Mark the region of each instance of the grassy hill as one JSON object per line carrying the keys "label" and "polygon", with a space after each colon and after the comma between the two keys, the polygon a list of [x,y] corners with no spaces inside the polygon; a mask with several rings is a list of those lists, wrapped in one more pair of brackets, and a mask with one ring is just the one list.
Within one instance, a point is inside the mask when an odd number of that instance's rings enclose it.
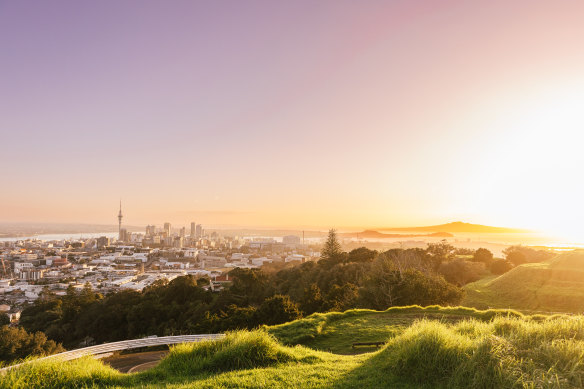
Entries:
{"label": "grassy hill", "polygon": [[[87,358],[67,363],[51,362],[34,363],[11,372],[0,380],[0,388],[75,388],[82,387],[209,388],[258,387],[281,388],[364,388],[474,387],[480,388],[531,387],[582,387],[584,383],[584,316],[526,316],[513,311],[479,311],[467,308],[405,307],[385,311],[353,310],[342,313],[317,314],[289,323],[257,330],[230,333],[224,340],[175,346],[158,366],[148,371],[134,374],[122,374],[95,359]],[[388,344],[373,352],[351,355],[350,343],[358,340],[387,340]],[[317,350],[334,348],[333,353]]]}
{"label": "grassy hill", "polygon": [[584,312],[584,251],[575,251],[557,256],[545,262],[521,265],[500,276],[483,279],[465,286],[466,294],[463,305],[481,308],[510,308],[528,311],[566,312],[577,313]]}

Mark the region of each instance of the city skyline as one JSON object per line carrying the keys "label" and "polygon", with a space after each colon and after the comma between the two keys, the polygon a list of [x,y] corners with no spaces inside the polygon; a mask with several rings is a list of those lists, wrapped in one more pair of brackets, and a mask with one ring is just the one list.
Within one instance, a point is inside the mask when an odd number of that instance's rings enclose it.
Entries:
{"label": "city skyline", "polygon": [[496,1],[478,5],[460,1],[362,2],[338,1],[279,3],[265,1],[217,3],[175,2],[171,6],[154,1],[81,3],[67,0],[35,5],[18,2],[0,4],[0,48],[4,58],[0,81],[0,124],[3,147],[0,155],[4,184],[0,196],[0,222],[97,223],[112,224],[112,205],[121,197],[124,202],[124,223],[130,225],[197,220],[203,224],[263,227],[375,228],[440,224],[458,220],[482,224],[539,230],[581,241],[584,234],[580,204],[584,186],[579,178],[584,156],[580,151],[584,122],[584,56],[579,48],[584,37],[580,19],[584,3],[566,2],[525,1]]}

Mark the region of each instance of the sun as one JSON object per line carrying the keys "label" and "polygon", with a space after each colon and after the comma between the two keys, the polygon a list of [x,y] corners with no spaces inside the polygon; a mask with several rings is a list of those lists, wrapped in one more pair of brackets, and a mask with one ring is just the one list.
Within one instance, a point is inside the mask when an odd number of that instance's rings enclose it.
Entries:
{"label": "sun", "polygon": [[483,157],[481,172],[482,188],[480,197],[482,213],[500,215],[502,220],[513,225],[531,228],[560,237],[572,242],[584,242],[584,86],[570,85],[529,96],[506,107],[487,128],[496,135]]}

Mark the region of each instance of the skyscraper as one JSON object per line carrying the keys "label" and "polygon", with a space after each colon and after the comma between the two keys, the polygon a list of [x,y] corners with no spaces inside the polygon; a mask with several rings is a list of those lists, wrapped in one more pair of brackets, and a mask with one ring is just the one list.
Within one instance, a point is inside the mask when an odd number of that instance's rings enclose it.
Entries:
{"label": "skyscraper", "polygon": [[164,224],[164,232],[165,232],[167,237],[170,237],[171,235],[171,224],[167,222],[165,223]]}
{"label": "skyscraper", "polygon": [[190,229],[190,236],[191,238],[195,238],[196,236],[196,224],[195,222],[191,222]]}
{"label": "skyscraper", "polygon": [[118,215],[119,227],[119,233],[118,240],[122,241],[121,230],[122,230],[121,228],[123,215],[122,213],[121,198],[120,201],[120,207]]}
{"label": "skyscraper", "polygon": [[146,228],[146,236],[154,236],[156,232],[156,227],[153,225],[147,225]]}

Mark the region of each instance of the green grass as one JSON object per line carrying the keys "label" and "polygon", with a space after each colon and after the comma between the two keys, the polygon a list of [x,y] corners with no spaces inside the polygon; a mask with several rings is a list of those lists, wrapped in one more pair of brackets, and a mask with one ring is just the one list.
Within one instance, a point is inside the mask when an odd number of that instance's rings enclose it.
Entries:
{"label": "green grass", "polygon": [[577,251],[560,255],[545,262],[521,265],[498,277],[486,278],[464,286],[466,293],[462,304],[483,309],[488,308],[511,308],[528,312],[540,311],[553,312],[580,313],[584,312],[584,251]]}
{"label": "green grass", "polygon": [[[171,348],[169,355],[156,367],[148,371],[134,374],[121,374],[91,357],[65,363],[43,361],[15,369],[0,379],[0,388],[80,388],[84,387],[147,388],[364,388],[472,387],[477,388],[571,388],[584,387],[584,316],[526,316],[514,311],[495,310],[483,311],[468,308],[412,307],[393,308],[382,312],[366,310],[351,310],[344,313],[315,314],[298,321],[254,331],[231,332],[222,340],[180,345]],[[299,344],[312,344],[322,349],[337,344],[350,344],[338,348],[339,354],[348,351],[355,336],[361,336],[360,340],[388,340],[387,344],[378,350],[360,355],[345,355],[319,351]]]}
{"label": "green grass", "polygon": [[352,349],[352,344],[358,342],[369,342],[384,341],[400,333],[417,319],[431,319],[451,323],[466,319],[473,318],[481,320],[488,320],[497,315],[503,315],[522,316],[518,312],[506,310],[495,310],[479,311],[473,308],[432,306],[423,308],[418,306],[408,306],[406,307],[392,307],[385,311],[376,311],[363,309],[351,310],[345,312],[317,313],[303,319],[267,328],[268,332],[274,335],[278,340],[287,345],[295,345],[300,344],[318,350],[327,351],[338,354],[354,354],[366,352],[370,352],[376,348],[362,347]]}

